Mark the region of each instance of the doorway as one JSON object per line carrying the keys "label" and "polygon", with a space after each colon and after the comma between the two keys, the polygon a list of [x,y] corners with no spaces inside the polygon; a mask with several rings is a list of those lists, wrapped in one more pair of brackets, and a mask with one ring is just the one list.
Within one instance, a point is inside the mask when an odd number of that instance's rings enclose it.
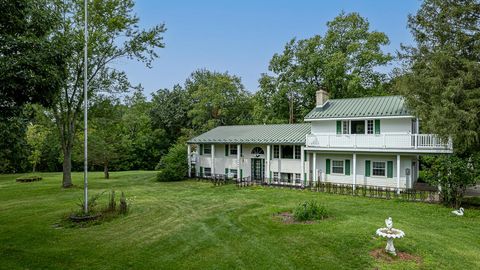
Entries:
{"label": "doorway", "polygon": [[252,179],[255,180],[264,180],[265,176],[265,159],[256,158],[252,158],[251,161],[251,171]]}

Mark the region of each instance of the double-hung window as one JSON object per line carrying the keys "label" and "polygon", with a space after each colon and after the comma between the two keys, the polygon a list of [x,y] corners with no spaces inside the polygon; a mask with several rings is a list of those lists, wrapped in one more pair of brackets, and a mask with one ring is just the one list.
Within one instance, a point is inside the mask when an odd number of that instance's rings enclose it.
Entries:
{"label": "double-hung window", "polygon": [[230,175],[232,175],[232,177],[236,179],[238,174],[237,173],[237,169],[230,169]]}
{"label": "double-hung window", "polygon": [[204,170],[204,174],[206,177],[210,177],[211,175],[211,168],[207,167],[205,167]]}
{"label": "double-hung window", "polygon": [[273,179],[274,181],[278,181],[279,179],[279,173],[278,172],[274,172],[273,175]]}
{"label": "double-hung window", "polygon": [[344,161],[342,160],[332,160],[332,173],[337,174],[344,174]]}
{"label": "double-hung window", "polygon": [[380,176],[385,177],[386,175],[386,162],[373,161],[372,164],[372,175],[375,176]]}
{"label": "double-hung window", "polygon": [[281,148],[281,157],[284,159],[293,159],[294,155],[294,146],[290,145],[282,145]]}
{"label": "double-hung window", "polygon": [[301,157],[301,146],[297,145],[295,146],[294,147],[295,151],[294,152],[294,158],[296,159],[300,159]]}
{"label": "double-hung window", "polygon": [[236,156],[238,152],[237,151],[237,145],[229,145],[229,155]]}
{"label": "double-hung window", "polygon": [[206,144],[204,145],[203,146],[203,154],[211,154],[211,144]]}
{"label": "double-hung window", "polygon": [[277,160],[280,156],[280,154],[279,145],[274,145],[273,150],[273,158],[277,158]]}
{"label": "double-hung window", "polygon": [[349,122],[348,120],[344,120],[343,122],[342,120],[342,134],[349,134]]}

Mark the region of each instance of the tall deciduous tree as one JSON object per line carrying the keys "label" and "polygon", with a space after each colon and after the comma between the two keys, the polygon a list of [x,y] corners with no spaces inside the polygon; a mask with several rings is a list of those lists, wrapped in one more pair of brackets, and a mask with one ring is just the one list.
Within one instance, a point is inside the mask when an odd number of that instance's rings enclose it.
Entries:
{"label": "tall deciduous tree", "polygon": [[[257,95],[257,106],[262,106],[261,101],[267,102],[268,106],[264,109],[288,107],[288,121],[292,123],[302,119],[305,114],[315,106],[315,92],[319,89],[327,90],[333,98],[359,97],[370,95],[380,95],[384,93],[383,84],[386,78],[384,74],[378,72],[377,68],[385,65],[393,58],[388,54],[383,52],[381,46],[389,44],[389,39],[384,33],[370,30],[369,21],[356,13],[342,13],[327,24],[328,29],[324,37],[318,35],[307,39],[299,40],[293,39],[286,44],[284,50],[281,54],[275,54],[270,61],[269,69],[274,75],[263,74],[260,80],[260,89]],[[274,123],[277,119],[268,116],[268,112],[262,112],[262,108],[256,108],[256,114],[264,119],[256,119],[257,122],[273,119]],[[270,101],[266,99],[270,95]]]}
{"label": "tall deciduous tree", "polygon": [[199,70],[192,73],[185,83],[185,88],[189,95],[192,105],[188,115],[191,119],[193,129],[200,131],[205,131],[220,125],[229,125],[247,123],[251,123],[251,106],[250,97],[241,82],[240,78],[226,73],[221,73],[204,70]]}
{"label": "tall deciduous tree", "polygon": [[47,1],[23,0],[0,0],[0,8],[1,12],[0,21],[0,117],[12,116],[24,103],[37,103],[47,106],[51,105],[64,81],[63,79],[66,73],[65,62],[66,51],[62,49],[61,43],[56,36],[52,34],[60,22],[59,14],[55,13],[53,5]]}
{"label": "tall deciduous tree", "polygon": [[27,142],[30,147],[30,151],[29,160],[32,166],[32,171],[35,172],[38,164],[40,163],[42,152],[45,143],[49,132],[44,126],[37,124],[30,123],[27,128],[26,136]]}
{"label": "tall deciduous tree", "polygon": [[[88,27],[89,36],[88,43],[88,81],[89,85],[88,94],[92,96],[100,92],[122,92],[128,90],[130,85],[124,72],[111,65],[116,60],[124,58],[142,61],[149,67],[151,63],[157,56],[156,49],[164,46],[161,34],[166,30],[163,24],[157,25],[148,30],[141,30],[138,25],[139,19],[133,12],[134,0],[89,0]],[[63,44],[67,44],[71,55],[68,59],[68,74],[65,85],[61,90],[61,94],[57,98],[53,111],[60,135],[64,159],[63,164],[63,188],[72,186],[71,171],[71,159],[78,118],[81,114],[83,101],[83,50],[84,34],[83,30],[84,12],[83,1],[77,0],[55,1],[55,7],[62,20],[59,28],[55,33],[55,37],[64,41]]]}

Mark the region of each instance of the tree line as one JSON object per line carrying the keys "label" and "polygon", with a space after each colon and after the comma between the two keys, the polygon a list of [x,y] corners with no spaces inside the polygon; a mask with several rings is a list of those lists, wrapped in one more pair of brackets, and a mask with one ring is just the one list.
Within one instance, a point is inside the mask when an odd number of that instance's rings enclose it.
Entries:
{"label": "tree line", "polygon": [[[356,13],[341,13],[327,23],[327,32],[304,39],[292,39],[285,44],[283,51],[273,55],[266,72],[260,76],[258,89],[246,89],[237,75],[202,69],[194,71],[186,80],[169,89],[161,89],[146,98],[140,85],[132,85],[120,67],[111,63],[124,58],[143,62],[148,68],[164,46],[163,35],[167,28],[162,23],[149,29],[138,28],[139,19],[133,12],[134,1],[130,0],[93,0],[89,12],[89,78],[83,78],[83,1],[49,1],[15,0],[0,2],[6,16],[0,19],[0,107],[1,111],[0,134],[1,139],[0,172],[22,172],[31,170],[64,171],[63,187],[72,186],[71,170],[80,170],[82,163],[82,123],[83,81],[88,79],[90,100],[89,131],[90,168],[104,171],[107,178],[109,170],[153,169],[157,167],[169,172],[168,163],[178,163],[177,156],[186,154],[181,149],[187,139],[220,125],[283,123],[302,122],[305,114],[315,106],[315,92],[319,89],[327,90],[333,98],[342,98],[397,94],[403,94],[411,110],[422,119],[422,131],[440,134],[444,139],[452,135],[456,155],[429,160],[429,167],[436,168],[438,161],[451,167],[456,161],[466,168],[469,181],[461,181],[460,190],[473,183],[478,174],[474,169],[479,159],[480,78],[476,75],[480,69],[480,5],[478,0],[425,0],[416,14],[408,16],[408,26],[416,43],[412,45],[403,45],[396,55],[386,53],[383,47],[390,42],[386,34],[372,29],[367,19]],[[451,182],[452,173],[436,171],[445,177],[431,177]],[[400,63],[391,73],[381,72],[382,68],[395,63]],[[184,163],[180,168],[175,167],[169,171],[183,171]]]}

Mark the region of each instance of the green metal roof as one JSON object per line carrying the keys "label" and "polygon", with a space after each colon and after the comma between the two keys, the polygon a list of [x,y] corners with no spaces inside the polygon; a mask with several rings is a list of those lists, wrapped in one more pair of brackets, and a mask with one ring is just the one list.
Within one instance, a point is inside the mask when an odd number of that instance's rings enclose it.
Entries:
{"label": "green metal roof", "polygon": [[306,121],[318,119],[343,118],[354,118],[388,116],[411,116],[404,102],[404,98],[401,96],[380,96],[376,97],[355,98],[341,99],[334,99],[330,100],[322,107],[316,107],[306,115],[305,120]]}
{"label": "green metal roof", "polygon": [[219,126],[188,141],[188,143],[223,143],[258,144],[305,144],[306,135],[310,133],[311,127],[310,123],[302,123],[300,124],[283,124],[261,125],[247,125],[225,126]]}

